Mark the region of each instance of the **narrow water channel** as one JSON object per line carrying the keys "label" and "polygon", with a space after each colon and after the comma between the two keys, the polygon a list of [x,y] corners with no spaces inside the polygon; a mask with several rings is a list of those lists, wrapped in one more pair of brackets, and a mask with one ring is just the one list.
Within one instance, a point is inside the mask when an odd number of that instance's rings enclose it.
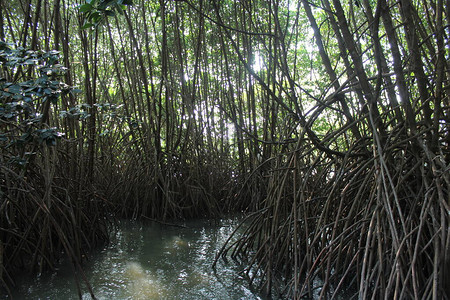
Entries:
{"label": "narrow water channel", "polygon": [[[145,224],[125,222],[119,225],[119,229],[113,237],[110,244],[93,255],[85,268],[87,276],[98,299],[232,299],[261,299],[249,289],[247,283],[239,274],[239,268],[233,263],[226,264],[222,262],[218,263],[215,272],[211,267],[216,254],[238,223],[234,218],[214,221],[204,220],[191,221],[183,223],[186,227],[166,226],[154,223]],[[14,299],[79,299],[71,267],[62,266],[57,272],[48,276],[23,280],[14,292]],[[92,299],[87,291],[83,291],[83,299]]]}

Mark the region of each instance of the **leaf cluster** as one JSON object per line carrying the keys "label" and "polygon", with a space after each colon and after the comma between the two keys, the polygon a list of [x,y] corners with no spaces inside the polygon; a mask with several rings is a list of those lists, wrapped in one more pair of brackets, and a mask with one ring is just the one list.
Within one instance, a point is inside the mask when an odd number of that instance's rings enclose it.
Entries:
{"label": "leaf cluster", "polygon": [[3,129],[0,139],[3,142],[9,141],[6,147],[18,146],[22,147],[35,140],[38,144],[56,145],[56,139],[63,135],[55,128],[43,128],[44,118],[50,104],[57,104],[59,97],[77,91],[59,80],[60,76],[64,74],[66,69],[58,63],[59,51],[48,51],[50,52],[27,50],[19,47],[15,49],[10,45],[0,41],[0,66],[2,70],[0,81],[0,124]]}
{"label": "leaf cluster", "polygon": [[81,29],[85,29],[97,27],[100,24],[108,17],[114,17],[117,13],[122,15],[127,5],[132,5],[132,0],[86,0],[86,3],[79,6],[78,10],[84,17],[84,24]]}

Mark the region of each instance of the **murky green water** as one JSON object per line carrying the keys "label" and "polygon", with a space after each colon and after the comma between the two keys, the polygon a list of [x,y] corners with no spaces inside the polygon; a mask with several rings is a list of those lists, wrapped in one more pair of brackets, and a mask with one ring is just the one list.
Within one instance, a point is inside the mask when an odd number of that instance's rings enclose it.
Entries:
{"label": "murky green water", "polygon": [[[134,223],[121,224],[119,230],[108,247],[94,254],[86,267],[86,273],[93,287],[95,295],[98,299],[236,299],[261,299],[248,288],[247,282],[238,275],[238,268],[233,263],[227,264],[221,262],[217,265],[216,272],[212,270],[211,266],[216,254],[237,224],[236,220],[227,219],[213,222],[208,220],[187,222],[185,228],[152,224],[145,225]],[[49,276],[24,280],[21,285],[14,293],[14,299],[78,299],[77,289],[74,282],[72,268],[68,266]],[[83,299],[91,299],[86,289],[83,293]]]}

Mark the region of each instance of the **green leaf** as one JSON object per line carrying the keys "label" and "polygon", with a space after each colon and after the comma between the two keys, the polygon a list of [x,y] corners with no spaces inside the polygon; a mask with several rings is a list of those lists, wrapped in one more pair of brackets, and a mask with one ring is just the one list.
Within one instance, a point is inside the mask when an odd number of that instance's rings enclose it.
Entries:
{"label": "green leaf", "polygon": [[75,88],[71,90],[71,93],[74,94],[78,94],[82,92],[82,90],[80,89]]}
{"label": "green leaf", "polygon": [[100,8],[98,9],[102,9],[102,10],[107,8],[114,4],[113,2],[117,2],[117,0],[101,0],[98,7]]}
{"label": "green leaf", "polygon": [[0,42],[0,50],[10,50],[12,49],[8,46],[10,45],[5,42],[1,41]]}
{"label": "green leaf", "polygon": [[20,85],[15,85],[17,84],[13,85],[12,85],[6,88],[5,91],[10,93],[12,94],[16,94],[21,92],[21,88]]}
{"label": "green leaf", "polygon": [[95,25],[91,23],[88,23],[84,24],[81,28],[82,30],[91,28],[95,26]]}
{"label": "green leaf", "polygon": [[125,14],[124,13],[125,8],[126,10],[126,6],[121,4],[116,4],[115,8],[117,12],[121,15]]}
{"label": "green leaf", "polygon": [[105,13],[108,17],[109,16],[114,17],[115,16],[115,12],[111,10],[106,10]]}
{"label": "green leaf", "polygon": [[109,134],[110,132],[111,131],[107,129],[105,130],[98,135],[100,136],[105,136]]}
{"label": "green leaf", "polygon": [[28,59],[23,63],[26,65],[34,65],[38,63],[38,60],[36,59]]}
{"label": "green leaf", "polygon": [[100,23],[99,22],[101,19],[101,14],[98,12],[94,12],[94,14],[93,12],[89,18],[94,24]]}
{"label": "green leaf", "polygon": [[81,13],[84,13],[92,11],[93,7],[91,4],[87,3],[82,5],[81,5],[79,9],[80,14]]}

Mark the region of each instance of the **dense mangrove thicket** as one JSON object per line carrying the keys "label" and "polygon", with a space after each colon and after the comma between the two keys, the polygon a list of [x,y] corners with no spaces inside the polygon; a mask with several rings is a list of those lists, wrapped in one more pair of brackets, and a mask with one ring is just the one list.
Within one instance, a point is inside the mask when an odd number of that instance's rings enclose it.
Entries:
{"label": "dense mangrove thicket", "polygon": [[334,0],[289,1],[121,0],[1,0],[0,5],[0,147],[0,280],[6,291],[14,286],[14,277],[18,270],[44,271],[53,268],[63,253],[73,262],[75,272],[83,281],[82,260],[94,246],[107,241],[109,224],[113,217],[140,218],[159,220],[213,216],[232,211],[245,211],[250,214],[236,242],[224,245],[221,256],[230,256],[244,263],[249,281],[264,293],[295,299],[316,297],[333,299],[343,294],[358,299],[450,299],[450,236],[449,63],[450,5],[449,1],[377,0],[338,1]]}

